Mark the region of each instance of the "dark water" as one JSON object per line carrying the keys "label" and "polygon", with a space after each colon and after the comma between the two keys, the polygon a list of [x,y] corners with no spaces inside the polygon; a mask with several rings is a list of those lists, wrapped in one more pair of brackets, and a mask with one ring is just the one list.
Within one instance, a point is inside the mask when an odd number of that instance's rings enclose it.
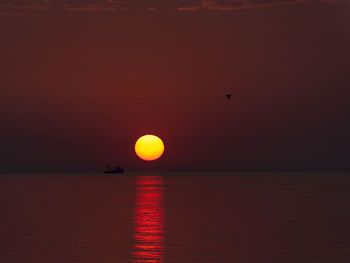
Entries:
{"label": "dark water", "polygon": [[93,175],[79,176],[68,175],[26,176],[0,176],[0,263],[22,262],[26,263],[71,262],[82,263],[93,262],[100,263],[133,262],[238,262],[261,263],[284,262],[318,262],[350,262],[350,176],[343,174],[183,174],[158,174],[119,176],[97,176]]}

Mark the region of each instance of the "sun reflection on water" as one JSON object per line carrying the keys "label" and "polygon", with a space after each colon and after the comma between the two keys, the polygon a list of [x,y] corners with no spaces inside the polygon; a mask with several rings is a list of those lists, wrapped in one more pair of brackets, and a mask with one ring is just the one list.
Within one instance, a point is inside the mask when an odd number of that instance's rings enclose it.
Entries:
{"label": "sun reflection on water", "polygon": [[149,262],[147,263],[156,262],[162,262],[163,248],[163,236],[164,232],[163,228],[164,224],[163,219],[163,208],[162,204],[163,200],[163,185],[162,178],[157,176],[140,176],[136,178],[136,197],[134,215],[135,228],[134,229],[134,246],[135,250],[133,254],[134,258],[134,262]]}

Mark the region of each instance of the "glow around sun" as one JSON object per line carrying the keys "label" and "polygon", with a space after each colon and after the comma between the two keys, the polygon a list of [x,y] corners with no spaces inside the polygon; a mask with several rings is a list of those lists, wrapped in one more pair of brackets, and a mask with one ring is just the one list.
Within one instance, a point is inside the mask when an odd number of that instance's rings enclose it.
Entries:
{"label": "glow around sun", "polygon": [[161,139],[158,137],[154,135],[144,135],[138,139],[135,145],[135,151],[138,157],[139,157],[143,160],[148,161],[152,161],[160,158],[162,155],[164,151],[164,145]]}

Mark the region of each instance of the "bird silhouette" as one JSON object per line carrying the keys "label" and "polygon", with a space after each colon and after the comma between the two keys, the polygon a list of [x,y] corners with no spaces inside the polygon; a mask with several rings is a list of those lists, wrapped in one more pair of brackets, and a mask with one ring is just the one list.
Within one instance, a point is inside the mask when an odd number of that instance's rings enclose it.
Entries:
{"label": "bird silhouette", "polygon": [[227,99],[230,100],[232,95],[230,94],[226,94]]}

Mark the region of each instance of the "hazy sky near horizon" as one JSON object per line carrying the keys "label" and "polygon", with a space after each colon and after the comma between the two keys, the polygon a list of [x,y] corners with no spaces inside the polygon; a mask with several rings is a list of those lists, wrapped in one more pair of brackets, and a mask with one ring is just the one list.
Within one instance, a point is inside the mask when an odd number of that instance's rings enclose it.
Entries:
{"label": "hazy sky near horizon", "polygon": [[[225,10],[207,8],[202,1],[191,1],[200,5],[200,10],[168,12],[106,12],[102,10],[53,12],[55,3],[63,4],[94,3],[98,1],[2,1],[0,20],[0,90],[0,172],[17,171],[78,171],[103,169],[105,164],[117,164],[129,170],[189,170],[275,169],[349,169],[350,125],[349,87],[350,83],[350,11],[348,2],[311,3]],[[148,133],[159,135],[165,142],[165,153],[161,159],[153,163],[141,161],[134,152],[134,144],[139,137]],[[37,13],[24,5],[44,6],[44,3],[50,7]],[[23,3],[22,8],[4,8],[4,4]],[[233,94],[230,103],[225,97],[226,92]],[[105,1],[106,6],[117,5],[115,1]],[[230,1],[214,1],[226,7]],[[275,3],[265,0],[263,4]]]}

